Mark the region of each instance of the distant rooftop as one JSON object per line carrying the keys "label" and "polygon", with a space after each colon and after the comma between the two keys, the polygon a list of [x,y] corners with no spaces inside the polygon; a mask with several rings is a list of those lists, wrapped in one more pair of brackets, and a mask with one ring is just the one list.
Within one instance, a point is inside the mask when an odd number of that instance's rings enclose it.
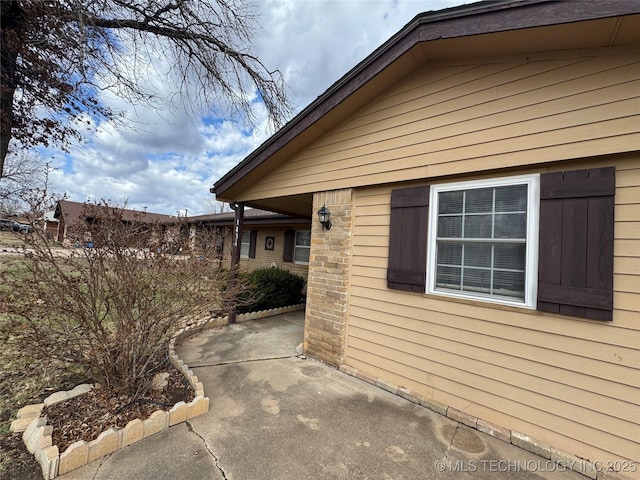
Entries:
{"label": "distant rooftop", "polygon": [[[235,217],[235,211],[195,216],[180,217],[137,210],[120,208],[123,220],[141,220],[150,222],[173,223],[180,221],[192,224],[232,225]],[[296,223],[308,223],[308,219],[281,214],[259,209],[245,209],[244,214],[244,221],[253,224]],[[66,200],[60,200],[52,216],[55,220],[62,216],[67,224],[71,224],[81,219],[87,208],[107,209],[107,206],[96,204],[75,202]]]}

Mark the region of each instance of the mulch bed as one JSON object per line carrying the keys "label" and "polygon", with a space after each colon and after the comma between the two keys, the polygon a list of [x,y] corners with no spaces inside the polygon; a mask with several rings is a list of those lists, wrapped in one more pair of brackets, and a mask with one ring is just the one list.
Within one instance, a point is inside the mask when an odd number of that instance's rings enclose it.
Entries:
{"label": "mulch bed", "polygon": [[132,404],[129,397],[102,387],[94,388],[90,392],[45,408],[42,413],[47,419],[47,425],[53,426],[52,442],[58,446],[60,453],[64,452],[70,445],[77,441],[84,440],[88,442],[95,439],[103,432],[110,428],[121,429],[125,427],[129,421],[136,419],[144,420],[157,410],[168,410],[180,401],[189,402],[195,398],[195,393],[181,372],[171,367],[167,388],[148,392],[143,398]]}

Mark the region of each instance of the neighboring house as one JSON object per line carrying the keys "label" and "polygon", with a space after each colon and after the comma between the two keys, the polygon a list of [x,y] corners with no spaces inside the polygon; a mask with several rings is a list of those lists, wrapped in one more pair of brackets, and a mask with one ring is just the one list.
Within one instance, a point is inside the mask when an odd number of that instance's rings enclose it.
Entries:
{"label": "neighboring house", "polygon": [[[249,209],[244,214],[243,236],[240,240],[240,268],[250,271],[259,268],[274,266],[285,269],[307,278],[309,260],[311,229],[311,222],[309,218],[299,217],[275,213],[258,209]],[[197,232],[202,231],[208,232],[214,227],[219,233],[219,248],[223,264],[230,267],[233,241],[232,236],[235,212],[223,213],[189,217],[187,221],[190,226],[190,231],[193,247],[197,249],[198,237]]]}
{"label": "neighboring house", "polygon": [[[250,209],[245,212],[243,235],[241,241],[240,268],[251,271],[258,268],[276,266],[307,278],[310,248],[311,226],[309,218],[287,215],[256,209]],[[234,212],[185,217],[177,217],[128,209],[121,209],[123,221],[142,221],[162,224],[167,235],[180,239],[180,244],[188,245],[189,251],[198,252],[203,248],[202,242],[217,241],[216,249],[223,266],[231,266],[232,232],[234,221]],[[79,230],[73,226],[79,224],[87,224],[94,220],[86,217],[93,215],[96,208],[99,210],[106,207],[62,200],[57,203],[55,210],[45,215],[47,235],[62,243],[75,243],[83,240],[78,237]]]}
{"label": "neighboring house", "polygon": [[[90,218],[95,212],[107,208],[107,206],[82,203],[65,200],[61,200],[57,202],[54,212],[53,217],[58,222],[57,227],[57,235],[53,238],[60,243],[69,243],[78,242],[81,238],[75,238],[79,232],[73,232],[74,228],[82,224],[88,224],[96,220],[95,218]],[[176,224],[177,217],[161,214],[145,212],[122,208],[119,208],[123,222],[141,221],[151,223],[157,223],[167,225]],[[47,225],[47,232],[49,232],[49,222]]]}
{"label": "neighboring house", "polygon": [[[304,348],[306,353],[334,365],[355,368],[363,376],[406,388],[430,402],[442,404],[465,423],[508,437],[512,430],[579,459],[587,459],[600,476],[609,465],[633,476],[631,462],[640,462],[640,1],[602,1],[506,1],[472,4],[420,15],[354,68],[212,187],[217,200],[312,218]],[[323,229],[315,216],[323,205],[331,211],[332,229]]]}

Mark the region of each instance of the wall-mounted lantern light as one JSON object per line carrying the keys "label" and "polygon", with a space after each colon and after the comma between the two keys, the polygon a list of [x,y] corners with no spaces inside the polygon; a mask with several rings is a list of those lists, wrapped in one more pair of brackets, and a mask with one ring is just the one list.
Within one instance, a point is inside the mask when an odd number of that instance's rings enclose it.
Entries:
{"label": "wall-mounted lantern light", "polygon": [[318,213],[318,217],[323,229],[330,230],[332,226],[332,224],[330,220],[331,212],[327,209],[326,205],[322,205],[324,206],[316,213]]}

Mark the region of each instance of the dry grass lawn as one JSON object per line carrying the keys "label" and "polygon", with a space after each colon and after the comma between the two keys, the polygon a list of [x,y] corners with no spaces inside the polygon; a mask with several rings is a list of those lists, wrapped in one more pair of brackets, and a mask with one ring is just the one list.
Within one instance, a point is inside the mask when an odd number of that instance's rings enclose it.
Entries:
{"label": "dry grass lawn", "polygon": [[[0,341],[2,345],[0,349],[0,480],[40,480],[42,476],[39,467],[22,443],[21,434],[13,434],[8,431],[18,409],[25,405],[40,402],[54,391],[71,388],[81,380],[75,375],[54,362],[35,361],[16,349],[11,341],[10,332],[0,332]],[[24,263],[21,255],[7,254],[2,249],[23,246],[23,236],[9,232],[0,232],[0,271],[12,275],[20,275],[24,270]],[[21,293],[8,291],[0,282],[0,312],[2,302],[11,301],[11,297]],[[0,328],[5,320],[0,313]]]}

